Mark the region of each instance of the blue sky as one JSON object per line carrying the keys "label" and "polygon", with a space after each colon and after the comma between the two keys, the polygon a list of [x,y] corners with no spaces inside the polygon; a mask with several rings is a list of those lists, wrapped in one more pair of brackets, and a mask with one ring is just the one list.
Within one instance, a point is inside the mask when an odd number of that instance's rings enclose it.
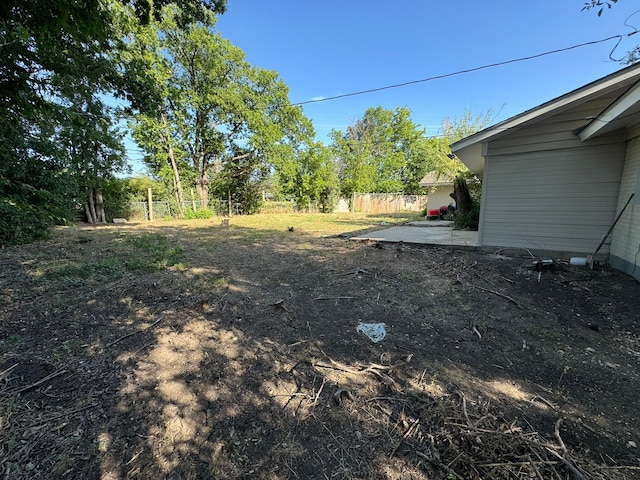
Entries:
{"label": "blue sky", "polygon": [[[599,18],[595,11],[581,11],[585,0],[490,0],[401,0],[394,2],[375,0],[228,0],[228,11],[218,20],[217,31],[244,51],[250,64],[278,72],[290,89],[290,100],[295,103],[411,81],[538,54],[634,31],[623,24],[640,6],[631,0],[621,0]],[[608,58],[617,41],[610,41],[540,58],[419,84],[347,98],[304,105],[305,114],[313,120],[319,139],[325,141],[331,128],[342,130],[362,116],[366,108],[380,106],[390,109],[403,106],[411,110],[413,120],[427,129],[427,135],[437,135],[443,118],[460,116],[467,110],[478,113],[491,109],[497,114],[496,123],[622,68]],[[612,55],[617,59],[640,43],[640,34],[624,39]],[[640,28],[639,12],[627,21]]]}
{"label": "blue sky", "polygon": [[[290,100],[295,103],[398,84],[539,54],[635,31],[624,23],[640,27],[640,5],[634,0],[622,0],[598,17],[596,11],[581,11],[586,0],[399,0],[395,2],[376,0],[228,0],[228,11],[218,19],[217,31],[245,52],[247,60],[255,66],[277,71],[290,89]],[[625,38],[613,52],[617,39],[530,60],[394,89],[329,101],[304,105],[304,113],[313,120],[318,139],[327,143],[330,129],[343,130],[363,115],[367,108],[379,106],[389,109],[408,106],[415,122],[426,128],[428,135],[438,135],[443,119],[459,117],[467,110],[474,114],[494,110],[496,123],[607,75],[623,67],[608,57],[620,58],[640,42],[640,34]],[[138,157],[141,151],[128,141],[127,148],[132,158]],[[140,171],[144,168],[134,160],[134,170]]]}

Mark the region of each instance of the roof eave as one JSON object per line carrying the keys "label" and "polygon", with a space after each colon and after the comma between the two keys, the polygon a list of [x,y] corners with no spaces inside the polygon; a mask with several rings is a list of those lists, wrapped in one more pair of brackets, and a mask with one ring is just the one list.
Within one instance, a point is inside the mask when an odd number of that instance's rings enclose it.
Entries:
{"label": "roof eave", "polygon": [[633,65],[577,89],[532,109],[526,111],[502,122],[456,142],[450,146],[452,151],[458,156],[458,152],[474,144],[481,143],[514,129],[576,103],[585,101],[591,97],[618,87],[626,81],[640,79],[640,65]]}
{"label": "roof eave", "polygon": [[635,85],[583,128],[579,134],[580,140],[585,141],[618,128],[622,128],[637,122],[640,114],[640,83],[636,83]]}

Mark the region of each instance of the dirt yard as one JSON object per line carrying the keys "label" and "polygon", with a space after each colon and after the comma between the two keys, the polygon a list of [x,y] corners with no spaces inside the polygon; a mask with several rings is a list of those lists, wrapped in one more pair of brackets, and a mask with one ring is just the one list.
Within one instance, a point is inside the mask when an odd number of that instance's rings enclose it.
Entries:
{"label": "dirt yard", "polygon": [[[8,479],[474,479],[640,479],[640,405],[638,401],[640,368],[640,283],[612,269],[560,266],[554,271],[533,271],[521,266],[529,259],[406,245],[363,244],[347,240],[358,230],[374,227],[381,219],[333,216],[233,218],[228,228],[211,221],[59,229],[51,240],[0,251],[0,477]],[[355,329],[361,323],[385,323],[387,336],[376,344]]]}

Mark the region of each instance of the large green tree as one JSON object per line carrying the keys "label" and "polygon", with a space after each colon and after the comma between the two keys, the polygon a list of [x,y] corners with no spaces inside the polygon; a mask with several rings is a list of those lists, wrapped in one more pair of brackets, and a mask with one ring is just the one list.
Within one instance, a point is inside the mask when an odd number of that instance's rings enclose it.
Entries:
{"label": "large green tree", "polygon": [[[84,182],[78,182],[78,164],[87,161],[87,152],[80,153],[76,144],[73,149],[61,148],[60,138],[93,138],[93,143],[105,140],[112,153],[101,152],[93,159],[101,164],[118,149],[119,135],[108,109],[99,107],[100,100],[107,92],[130,96],[137,90],[117,63],[112,51],[120,47],[121,33],[114,16],[124,5],[133,12],[132,17],[136,22],[146,23],[152,10],[151,0],[55,0],[0,0],[0,115],[3,120],[0,124],[0,244],[23,242],[45,235],[49,225],[72,217],[75,202],[82,199],[85,192],[79,190]],[[211,11],[222,12],[226,5],[226,0],[182,0],[182,23],[201,17]],[[120,162],[116,160],[110,173],[120,168]],[[169,0],[158,0],[154,4],[167,4]]]}
{"label": "large green tree", "polygon": [[277,176],[281,191],[285,196],[294,200],[298,209],[303,210],[315,202],[323,213],[328,213],[332,211],[339,195],[339,190],[337,166],[334,160],[332,149],[319,142],[311,142],[306,146],[298,150],[295,158],[288,161],[277,163]]}
{"label": "large green tree", "polygon": [[355,192],[393,192],[418,193],[420,189],[418,183],[428,170],[427,145],[425,130],[412,120],[410,110],[404,107],[391,110],[378,107],[368,109],[363,117],[347,128],[345,132],[332,131],[332,147],[339,163],[342,194],[349,197]]}
{"label": "large green tree", "polygon": [[130,47],[130,64],[143,73],[142,78],[154,78],[150,103],[138,103],[133,120],[135,138],[148,154],[147,161],[152,168],[163,164],[157,157],[157,152],[166,152],[166,157],[170,163],[170,148],[179,158],[172,167],[176,181],[186,169],[182,159],[189,164],[189,172],[193,177],[202,209],[208,206],[210,182],[219,176],[252,179],[251,175],[240,177],[237,171],[257,171],[256,162],[268,163],[271,156],[282,155],[283,150],[295,144],[292,139],[310,126],[303,116],[300,108],[291,106],[288,97],[288,88],[275,72],[252,66],[245,60],[244,53],[214,31],[215,18],[210,15],[206,21],[182,26],[178,20],[181,14],[178,8],[166,8],[160,21],[152,22],[133,37]]}

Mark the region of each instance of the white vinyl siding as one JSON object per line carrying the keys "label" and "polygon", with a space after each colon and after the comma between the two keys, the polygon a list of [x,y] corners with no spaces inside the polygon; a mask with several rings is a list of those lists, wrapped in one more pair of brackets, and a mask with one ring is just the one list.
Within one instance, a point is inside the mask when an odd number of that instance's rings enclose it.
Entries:
{"label": "white vinyl siding", "polygon": [[455,203],[450,195],[454,190],[452,184],[447,186],[443,186],[429,187],[429,191],[428,195],[427,206],[428,209],[438,209],[442,206],[447,206]]}
{"label": "white vinyl siding", "polygon": [[568,252],[574,254],[593,252],[615,217],[625,152],[625,144],[618,142],[621,133],[615,132],[603,143],[614,142],[608,145],[595,145],[578,142],[575,147],[552,150],[534,150],[530,146],[527,153],[496,155],[494,145],[489,144],[482,203],[482,225],[479,242],[485,246],[525,248],[551,252]]}
{"label": "white vinyl siding", "polygon": [[[640,279],[640,199],[637,192],[636,195],[620,218],[612,233],[611,252],[614,261],[622,260],[625,264],[620,266],[629,273]],[[627,145],[626,161],[618,199],[617,213],[619,213],[627,202],[631,193],[635,192],[640,178],[640,129],[635,128],[635,137],[630,140]]]}

